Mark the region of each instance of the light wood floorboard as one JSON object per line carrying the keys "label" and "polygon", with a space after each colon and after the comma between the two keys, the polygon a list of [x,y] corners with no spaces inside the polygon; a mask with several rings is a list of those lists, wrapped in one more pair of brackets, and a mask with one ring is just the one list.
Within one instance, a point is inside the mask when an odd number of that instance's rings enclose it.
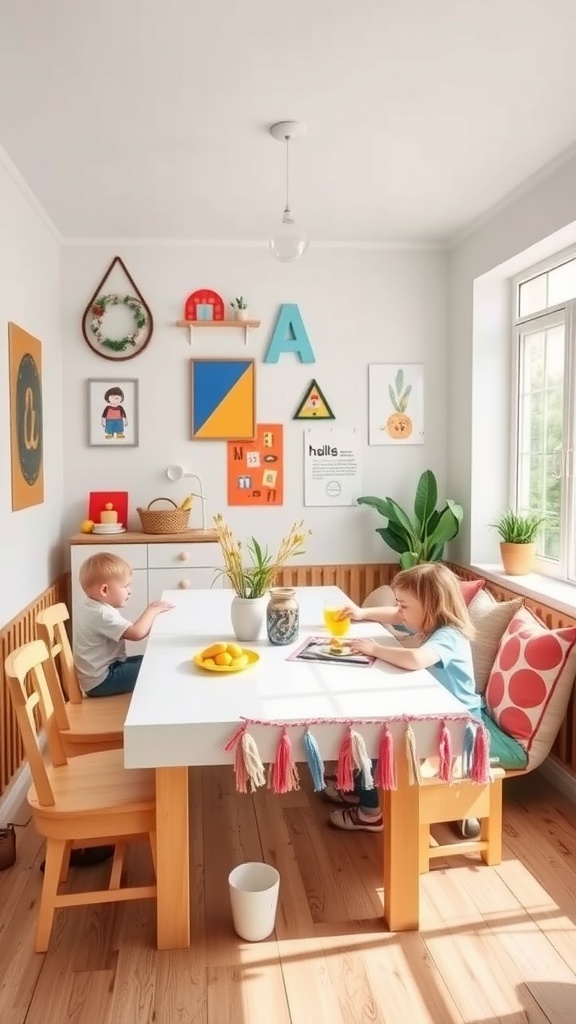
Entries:
{"label": "light wood floorboard", "polygon": [[[576,1017],[576,808],[536,773],[505,784],[503,863],[490,869],[472,856],[437,862],[421,882],[421,932],[392,935],[383,929],[382,857],[380,836],[340,833],[327,827],[329,806],[313,794],[306,776],[300,791],[280,797],[263,790],[251,797],[236,794],[230,768],[193,769],[190,776],[192,949],[165,952],[155,950],[155,906],[149,901],[58,911],[48,954],[34,954],[33,943],[44,847],[30,825],[17,830],[17,863],[0,875],[0,1020],[15,1024],[495,1024],[572,1024]],[[262,859],[278,867],[282,879],[276,931],[267,941],[251,944],[236,938],[231,925],[227,880],[230,869],[242,861]],[[149,847],[143,842],[129,851],[125,864],[132,883],[147,882],[151,871]],[[71,870],[69,883],[79,890],[106,876],[109,866]]]}

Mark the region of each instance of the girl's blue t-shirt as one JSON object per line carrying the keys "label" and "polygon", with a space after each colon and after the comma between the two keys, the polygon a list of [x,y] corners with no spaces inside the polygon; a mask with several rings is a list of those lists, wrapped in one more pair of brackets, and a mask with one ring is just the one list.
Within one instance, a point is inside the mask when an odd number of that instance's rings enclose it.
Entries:
{"label": "girl's blue t-shirt", "polygon": [[457,628],[450,626],[443,626],[434,631],[424,642],[423,646],[430,647],[438,656],[438,662],[428,667],[428,671],[465,706],[470,713],[480,717],[481,697],[476,692],[471,647],[470,642]]}

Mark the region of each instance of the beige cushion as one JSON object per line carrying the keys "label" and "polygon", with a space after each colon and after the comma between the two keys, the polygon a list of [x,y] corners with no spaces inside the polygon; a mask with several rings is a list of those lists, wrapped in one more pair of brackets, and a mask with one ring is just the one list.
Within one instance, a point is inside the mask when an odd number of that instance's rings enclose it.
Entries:
{"label": "beige cushion", "polygon": [[370,593],[363,602],[362,607],[366,608],[371,607],[395,606],[397,602],[395,598],[394,592],[389,585],[383,585]]}
{"label": "beige cushion", "polygon": [[477,634],[471,644],[476,686],[476,692],[484,694],[502,637],[513,617],[523,605],[523,599],[519,598],[505,602],[498,602],[486,591],[480,590],[473,599],[468,607],[469,616]]}

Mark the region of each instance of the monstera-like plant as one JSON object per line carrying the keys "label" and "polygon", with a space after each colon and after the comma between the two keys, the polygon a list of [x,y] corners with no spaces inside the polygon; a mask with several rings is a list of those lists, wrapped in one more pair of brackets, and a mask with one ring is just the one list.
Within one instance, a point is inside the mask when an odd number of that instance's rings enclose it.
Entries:
{"label": "monstera-like plant", "polygon": [[386,526],[375,529],[389,547],[400,554],[400,567],[406,569],[423,562],[442,560],[445,544],[458,534],[463,515],[462,506],[447,498],[443,509],[437,510],[438,493],[436,477],[431,470],[425,470],[419,479],[415,496],[413,517],[404,511],[394,499],[387,497],[362,496],[357,499],[358,504],[370,506],[380,513],[388,521]]}

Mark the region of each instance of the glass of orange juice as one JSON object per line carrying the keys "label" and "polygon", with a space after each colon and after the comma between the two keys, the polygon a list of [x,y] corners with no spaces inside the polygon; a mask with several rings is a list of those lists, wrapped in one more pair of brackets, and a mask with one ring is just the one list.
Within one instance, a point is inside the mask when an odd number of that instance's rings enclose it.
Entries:
{"label": "glass of orange juice", "polygon": [[323,614],[325,627],[332,637],[344,637],[348,632],[350,624],[350,617],[340,618],[343,608],[333,601],[325,601]]}

